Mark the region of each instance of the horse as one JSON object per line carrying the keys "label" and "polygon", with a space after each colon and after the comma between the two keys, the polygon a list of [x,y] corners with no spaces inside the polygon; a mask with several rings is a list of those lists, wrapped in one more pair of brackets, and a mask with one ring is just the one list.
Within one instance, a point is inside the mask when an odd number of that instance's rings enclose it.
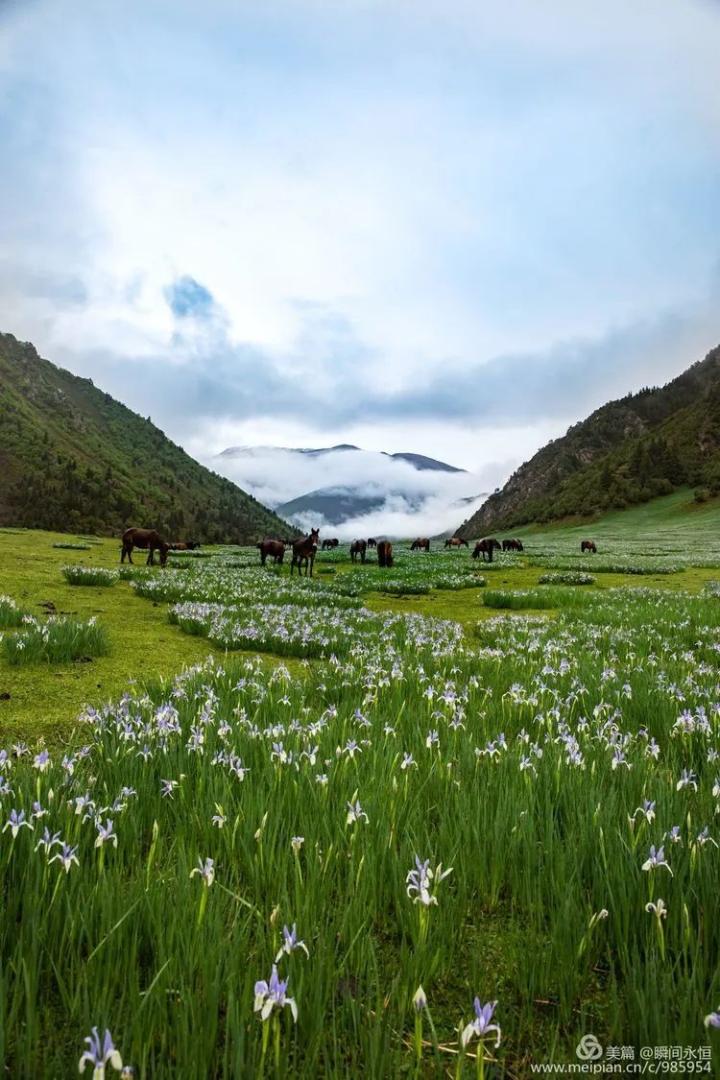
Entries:
{"label": "horse", "polygon": [[177,542],[170,545],[168,550],[175,551],[189,551],[198,549],[201,546],[199,542],[191,541],[187,541],[183,542]]}
{"label": "horse", "polygon": [[367,542],[361,538],[352,542],[350,549],[350,554],[352,562],[355,563],[358,556],[359,555],[363,564],[365,563],[366,559]]}
{"label": "horse", "polygon": [[493,538],[485,538],[476,543],[475,547],[472,553],[472,558],[476,559],[482,554],[483,561],[492,562],[494,550],[502,550],[501,546],[497,539]]}
{"label": "horse", "polygon": [[367,547],[370,548],[376,548],[377,546],[377,542],[375,538],[368,538],[367,543]]}
{"label": "horse", "polygon": [[147,565],[154,565],[154,552],[159,551],[160,564],[163,568],[166,564],[170,545],[159,535],[158,530],[130,527],[122,535],[121,565],[127,556],[129,563],[133,564],[132,555],[133,549],[148,550]]}
{"label": "horse", "polygon": [[467,548],[469,546],[467,540],[456,536],[446,540],[444,546],[446,548],[458,548],[463,545]]}
{"label": "horse", "polygon": [[309,535],[293,541],[292,546],[291,577],[296,565],[300,576],[302,573],[302,565],[305,564],[305,576],[313,576],[314,559],[316,554],[319,540],[319,529],[312,529]]}
{"label": "horse", "polygon": [[383,540],[377,543],[377,547],[378,563],[381,568],[388,568],[392,567],[393,563],[392,544],[388,541]]}
{"label": "horse", "polygon": [[430,551],[430,542],[429,538],[416,538],[411,545],[411,551],[419,550]]}
{"label": "horse", "polygon": [[590,540],[583,540],[580,545],[581,553],[588,552],[597,553],[597,547],[594,541]]}
{"label": "horse", "polygon": [[322,541],[321,550],[325,550],[337,548],[339,545],[339,540],[336,538],[329,538]]}
{"label": "horse", "polygon": [[285,549],[285,544],[281,541],[267,538],[255,545],[260,551],[261,566],[265,566],[267,558],[271,557],[275,564],[282,564],[284,559]]}
{"label": "horse", "polygon": [[504,539],[502,542],[502,552],[511,551],[518,551],[522,552],[524,549],[521,541],[517,539]]}

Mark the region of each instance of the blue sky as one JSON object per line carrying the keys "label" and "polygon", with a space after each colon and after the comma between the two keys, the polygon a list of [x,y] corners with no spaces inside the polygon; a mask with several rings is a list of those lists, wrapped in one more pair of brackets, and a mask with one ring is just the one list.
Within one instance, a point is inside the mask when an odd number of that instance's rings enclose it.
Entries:
{"label": "blue sky", "polygon": [[433,453],[500,483],[515,464],[608,398],[673,376],[720,341],[720,105],[716,77],[720,43],[720,5],[714,0],[607,0],[601,5],[552,0],[282,2],[128,0],[121,8],[107,0],[28,0],[0,5],[0,327],[35,343],[43,354],[94,381],[158,423],[193,453],[206,459],[228,444],[316,445],[347,440],[373,449]]}

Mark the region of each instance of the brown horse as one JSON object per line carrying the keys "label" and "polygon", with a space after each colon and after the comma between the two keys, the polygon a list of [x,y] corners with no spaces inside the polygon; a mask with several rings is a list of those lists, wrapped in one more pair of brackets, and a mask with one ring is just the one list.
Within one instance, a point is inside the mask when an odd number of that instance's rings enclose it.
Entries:
{"label": "brown horse", "polygon": [[329,538],[322,541],[321,550],[336,549],[339,545],[339,540],[336,538]]}
{"label": "brown horse", "polygon": [[299,576],[302,574],[302,565],[305,564],[305,576],[313,576],[314,559],[316,554],[319,540],[319,529],[312,529],[308,536],[293,541],[292,547],[291,576],[297,564]]}
{"label": "brown horse", "polygon": [[597,553],[597,547],[594,541],[590,540],[583,540],[580,545],[581,549],[581,553],[588,552]]}
{"label": "brown horse", "polygon": [[187,541],[185,542],[177,542],[170,545],[169,550],[172,551],[188,551],[200,548],[200,543],[193,541]]}
{"label": "brown horse", "polygon": [[419,550],[430,551],[430,542],[429,538],[416,538],[411,545],[411,551]]}
{"label": "brown horse", "polygon": [[467,548],[469,546],[467,540],[459,537],[455,536],[456,537],[448,538],[445,542],[444,548],[458,548],[463,545]]}
{"label": "brown horse", "polygon": [[368,538],[367,543],[367,547],[370,548],[376,548],[377,546],[377,542],[375,538]]}
{"label": "brown horse", "polygon": [[362,563],[365,564],[366,558],[367,542],[363,539],[359,539],[352,542],[350,546],[350,552],[351,560],[354,564],[359,556]]}
{"label": "brown horse", "polygon": [[392,544],[388,541],[383,540],[377,543],[377,547],[378,563],[381,568],[388,568],[392,567],[393,563]]}
{"label": "brown horse", "polygon": [[285,544],[281,541],[267,538],[256,545],[260,552],[261,565],[265,567],[267,558],[271,557],[275,564],[282,564],[284,559],[285,549]]}
{"label": "brown horse", "polygon": [[524,550],[522,542],[517,539],[504,539],[502,542],[502,552],[511,551],[516,551],[521,552]]}
{"label": "brown horse", "polygon": [[121,563],[124,563],[126,555],[131,564],[133,563],[132,556],[133,549],[148,550],[147,565],[154,565],[154,552],[159,551],[160,565],[164,567],[166,565],[168,553],[170,546],[160,535],[156,530],[131,527],[122,534],[122,542]]}
{"label": "brown horse", "polygon": [[472,553],[472,557],[476,559],[482,554],[483,561],[492,562],[494,550],[501,551],[501,546],[497,539],[493,538],[485,538],[476,543],[475,547]]}

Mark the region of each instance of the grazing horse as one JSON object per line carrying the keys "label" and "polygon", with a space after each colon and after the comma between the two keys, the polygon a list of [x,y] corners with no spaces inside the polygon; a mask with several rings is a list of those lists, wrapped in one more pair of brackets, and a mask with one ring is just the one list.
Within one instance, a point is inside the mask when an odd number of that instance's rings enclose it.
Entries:
{"label": "grazing horse", "polygon": [[581,553],[588,552],[597,553],[597,547],[594,541],[590,540],[583,540],[580,545]]}
{"label": "grazing horse", "polygon": [[429,538],[418,538],[413,541],[411,548],[412,551],[419,550],[430,551],[430,542]]}
{"label": "grazing horse", "polygon": [[377,543],[377,547],[378,563],[381,568],[388,568],[392,567],[393,563],[392,544],[388,541],[383,540]]}
{"label": "grazing horse", "polygon": [[456,537],[448,538],[445,542],[444,548],[458,548],[463,545],[467,548],[469,546],[467,540],[459,537],[455,536]]}
{"label": "grazing horse", "polygon": [[363,538],[353,541],[350,547],[350,554],[352,562],[355,563],[359,554],[362,563],[365,564],[366,558],[367,543]]}
{"label": "grazing horse", "polygon": [[187,541],[185,542],[177,542],[170,545],[168,550],[175,551],[188,551],[200,548],[199,542],[191,541]]}
{"label": "grazing horse", "polygon": [[154,565],[154,552],[159,551],[160,565],[164,567],[166,565],[168,553],[170,546],[160,535],[157,530],[130,527],[122,534],[122,542],[121,563],[124,563],[126,555],[131,564],[133,563],[132,556],[133,549],[148,550],[147,565]]}
{"label": "grazing horse", "polygon": [[494,538],[485,538],[476,543],[475,547],[472,553],[472,557],[476,559],[482,554],[483,561],[492,562],[494,550],[502,551],[500,543]]}
{"label": "grazing horse", "polygon": [[368,538],[367,543],[367,547],[370,548],[376,548],[377,546],[377,542],[375,538]]}
{"label": "grazing horse", "polygon": [[312,529],[309,535],[293,541],[292,546],[291,577],[296,565],[300,576],[302,573],[302,565],[305,564],[305,576],[313,576],[314,559],[316,554],[319,540],[319,529]]}
{"label": "grazing horse", "polygon": [[517,551],[522,552],[524,549],[521,541],[517,539],[504,539],[502,542],[502,552],[511,551]]}
{"label": "grazing horse", "polygon": [[337,548],[339,545],[339,540],[336,538],[329,538],[322,541],[321,550],[325,550]]}
{"label": "grazing horse", "polygon": [[256,545],[260,552],[261,565],[265,567],[267,558],[271,557],[275,564],[282,564],[284,559],[285,549],[285,544],[281,541],[267,538]]}

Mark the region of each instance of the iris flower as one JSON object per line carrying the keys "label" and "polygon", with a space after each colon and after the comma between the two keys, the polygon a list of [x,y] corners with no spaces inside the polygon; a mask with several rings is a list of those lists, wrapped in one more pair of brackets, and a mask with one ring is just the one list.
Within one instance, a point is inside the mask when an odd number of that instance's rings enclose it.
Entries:
{"label": "iris flower", "polygon": [[492,1002],[482,1005],[479,998],[475,997],[474,1001],[475,1019],[464,1028],[461,1037],[462,1046],[466,1047],[473,1037],[483,1040],[492,1033],[496,1034],[495,1047],[499,1046],[501,1039],[501,1030],[499,1026],[491,1022],[497,1002]]}
{"label": "iris flower", "polygon": [[84,1041],[88,1044],[88,1048],[82,1055],[79,1062],[79,1072],[83,1073],[88,1064],[93,1065],[93,1080],[104,1080],[106,1066],[110,1065],[114,1070],[120,1072],[123,1068],[121,1055],[114,1045],[110,1032],[106,1028],[102,1042],[101,1042],[97,1027],[92,1027],[90,1036],[86,1037]]}
{"label": "iris flower", "polygon": [[411,869],[406,876],[407,890],[407,895],[412,898],[414,903],[419,903],[426,907],[438,903],[437,898],[430,893],[434,878],[436,886],[452,872],[452,867],[444,871],[440,863],[435,870],[430,869],[430,860],[421,861],[416,855],[415,860],[415,868]]}
{"label": "iris flower", "polygon": [[260,1017],[263,1022],[269,1018],[274,1009],[280,1010],[286,1006],[290,1008],[294,1021],[297,1022],[298,1010],[294,999],[287,996],[286,992],[289,980],[279,980],[277,968],[273,963],[269,982],[264,980],[257,981],[254,989],[255,995],[254,1012],[260,1012]]}
{"label": "iris flower", "polygon": [[294,923],[290,931],[287,926],[283,926],[283,943],[275,959],[275,963],[278,963],[283,954],[290,955],[297,949],[302,949],[308,957],[309,953],[305,943],[297,938],[296,924]]}

